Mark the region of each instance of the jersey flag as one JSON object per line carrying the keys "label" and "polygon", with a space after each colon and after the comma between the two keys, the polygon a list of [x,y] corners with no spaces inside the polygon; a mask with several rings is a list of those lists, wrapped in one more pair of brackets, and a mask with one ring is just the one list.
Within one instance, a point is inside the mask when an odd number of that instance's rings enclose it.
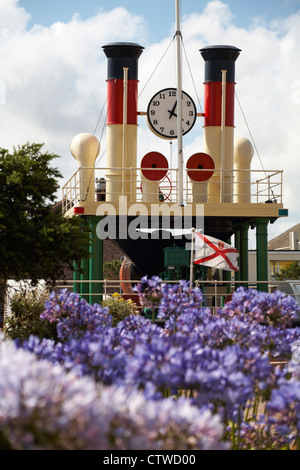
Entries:
{"label": "jersey flag", "polygon": [[195,238],[194,243],[195,247],[194,256],[194,264],[199,264],[211,267],[218,269],[232,271],[239,271],[237,258],[239,257],[239,253],[236,248],[222,241],[212,237],[194,232]]}

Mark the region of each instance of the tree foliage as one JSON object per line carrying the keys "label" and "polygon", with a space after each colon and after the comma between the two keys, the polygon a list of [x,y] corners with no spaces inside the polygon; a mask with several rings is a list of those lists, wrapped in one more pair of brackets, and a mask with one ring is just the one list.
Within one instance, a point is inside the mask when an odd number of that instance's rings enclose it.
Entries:
{"label": "tree foliage", "polygon": [[103,266],[103,271],[104,279],[109,280],[114,280],[119,279],[119,274],[122,263],[120,260],[112,260],[114,261],[109,261],[104,263]]}
{"label": "tree foliage", "polygon": [[62,275],[66,267],[73,268],[73,260],[78,262],[82,258],[88,256],[88,229],[80,219],[76,218],[65,219],[60,211],[53,209],[56,196],[55,194],[59,187],[58,180],[62,176],[57,168],[52,168],[52,161],[59,156],[42,151],[43,144],[27,144],[14,149],[11,153],[6,149],[0,149],[0,186],[1,190],[0,203],[0,276],[2,280],[13,279],[17,281],[23,279],[31,279],[34,284],[41,278],[51,282]]}
{"label": "tree foliage", "polygon": [[300,266],[299,266],[297,261],[296,261],[286,268],[282,269],[280,272],[275,274],[275,279],[280,281],[287,280],[295,280],[300,278]]}
{"label": "tree foliage", "polygon": [[11,315],[5,318],[5,328],[4,328],[6,336],[12,339],[19,339],[21,342],[33,335],[42,339],[44,338],[55,339],[57,338],[56,325],[41,319],[40,316],[44,309],[44,305],[49,296],[49,291],[38,287],[32,290],[23,291],[15,293],[10,302],[11,311]]}

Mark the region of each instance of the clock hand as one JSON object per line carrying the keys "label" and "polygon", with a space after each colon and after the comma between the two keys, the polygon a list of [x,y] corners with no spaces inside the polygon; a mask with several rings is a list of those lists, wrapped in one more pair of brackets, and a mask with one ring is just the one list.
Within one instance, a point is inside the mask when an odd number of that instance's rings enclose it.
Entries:
{"label": "clock hand", "polygon": [[176,101],[171,111],[169,109],[168,111],[170,114],[169,118],[170,120],[172,116],[178,117],[177,116],[174,111],[175,111],[177,105],[177,101]]}

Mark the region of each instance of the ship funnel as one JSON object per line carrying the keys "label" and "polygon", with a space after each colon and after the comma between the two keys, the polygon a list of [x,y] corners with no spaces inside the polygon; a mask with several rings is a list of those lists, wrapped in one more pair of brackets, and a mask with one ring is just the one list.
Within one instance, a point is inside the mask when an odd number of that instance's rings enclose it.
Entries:
{"label": "ship funnel", "polygon": [[203,47],[200,51],[205,63],[204,100],[204,152],[213,158],[215,165],[215,172],[208,184],[208,202],[233,202],[233,173],[234,139],[234,107],[235,85],[235,63],[239,55],[241,50],[233,46],[221,45]]}
{"label": "ship funnel", "polygon": [[108,60],[107,75],[107,123],[106,182],[106,200],[110,202],[117,202],[120,196],[127,196],[129,200],[134,201],[136,196],[136,183],[137,177],[136,173],[137,159],[137,120],[138,112],[137,108],[138,98],[138,60],[144,48],[137,43],[109,43],[103,47],[104,52]]}

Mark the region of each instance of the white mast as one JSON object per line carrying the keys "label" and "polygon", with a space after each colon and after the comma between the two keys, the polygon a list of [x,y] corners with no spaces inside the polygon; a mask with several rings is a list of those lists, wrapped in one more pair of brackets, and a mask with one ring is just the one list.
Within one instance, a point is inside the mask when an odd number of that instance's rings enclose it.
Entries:
{"label": "white mast", "polygon": [[227,70],[222,70],[222,93],[221,116],[221,171],[221,198],[220,202],[228,202],[228,197],[225,193],[225,155],[226,135],[225,133],[226,131],[226,78]]}
{"label": "white mast", "polygon": [[178,154],[178,205],[183,207],[183,157],[182,134],[182,81],[181,58],[181,39],[182,37],[180,29],[180,0],[175,0],[176,16],[176,33],[175,33],[177,45],[177,132]]}
{"label": "white mast", "polygon": [[128,99],[128,72],[129,68],[127,67],[123,67],[123,133],[122,156],[122,196],[124,199],[125,187],[125,168],[127,160],[127,121]]}

